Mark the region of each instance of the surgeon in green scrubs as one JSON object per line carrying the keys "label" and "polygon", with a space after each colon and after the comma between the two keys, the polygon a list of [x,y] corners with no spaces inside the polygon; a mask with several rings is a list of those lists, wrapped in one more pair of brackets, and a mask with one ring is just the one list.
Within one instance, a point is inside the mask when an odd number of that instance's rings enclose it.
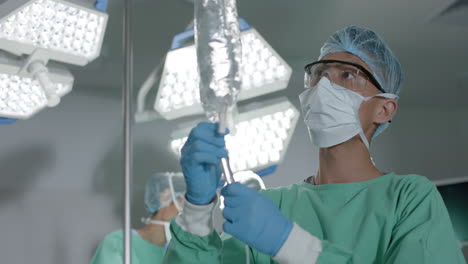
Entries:
{"label": "surgeon in green scrubs", "polygon": [[[398,59],[381,38],[371,30],[355,26],[349,26],[334,33],[323,45],[318,61],[305,65],[305,91],[299,95],[305,124],[308,128],[312,142],[319,148],[319,169],[303,181],[289,186],[256,192],[238,183],[231,184],[222,189],[225,207],[222,214],[226,220],[222,229],[233,238],[224,240],[213,230],[211,215],[218,201],[216,194],[216,183],[221,175],[220,158],[226,157],[224,135],[217,134],[217,124],[201,123],[192,130],[182,150],[181,165],[187,186],[186,201],[183,213],[172,220],[171,229],[173,238],[164,258],[164,263],[284,263],[319,264],[364,263],[461,264],[465,262],[444,203],[434,185],[425,177],[411,174],[402,175],[380,171],[372,161],[369,150],[369,143],[387,128],[397,110],[403,74]],[[249,259],[243,257],[244,245],[249,245]],[[306,163],[308,157],[301,157]]]}
{"label": "surgeon in green scrubs", "polygon": [[[132,264],[157,264],[162,263],[163,256],[171,237],[169,227],[171,218],[180,213],[184,203],[183,196],[185,192],[185,183],[181,174],[169,173],[157,173],[149,178],[146,185],[145,194],[145,207],[151,217],[142,220],[146,224],[141,228],[136,230],[132,228]],[[91,262],[93,264],[116,264],[123,263],[123,230],[117,230],[105,237],[95,254]]]}

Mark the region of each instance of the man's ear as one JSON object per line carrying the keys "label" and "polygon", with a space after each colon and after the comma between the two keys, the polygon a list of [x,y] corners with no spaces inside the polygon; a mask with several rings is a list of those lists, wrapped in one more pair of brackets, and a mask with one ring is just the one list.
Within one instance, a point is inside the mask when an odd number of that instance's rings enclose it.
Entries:
{"label": "man's ear", "polygon": [[387,122],[391,120],[396,112],[398,108],[398,103],[393,99],[382,99],[379,109],[375,117],[375,123],[382,124]]}

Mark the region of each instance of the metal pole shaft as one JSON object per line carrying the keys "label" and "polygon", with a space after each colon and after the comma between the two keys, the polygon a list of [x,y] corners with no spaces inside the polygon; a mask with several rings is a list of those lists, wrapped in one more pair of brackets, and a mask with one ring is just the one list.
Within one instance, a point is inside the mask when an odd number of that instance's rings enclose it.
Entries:
{"label": "metal pole shaft", "polygon": [[124,264],[131,264],[131,197],[132,183],[131,178],[133,167],[132,122],[132,98],[133,76],[133,64],[132,27],[132,0],[125,0],[123,23],[123,49],[124,55],[123,92],[123,103],[124,135],[124,218]]}

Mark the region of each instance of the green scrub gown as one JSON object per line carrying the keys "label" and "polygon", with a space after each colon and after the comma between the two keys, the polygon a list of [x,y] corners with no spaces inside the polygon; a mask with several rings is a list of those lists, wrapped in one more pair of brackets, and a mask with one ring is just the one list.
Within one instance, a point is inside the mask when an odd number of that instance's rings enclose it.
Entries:
{"label": "green scrub gown", "polygon": [[[391,173],[368,181],[351,183],[320,185],[316,186],[303,182],[285,187],[265,190],[261,193],[276,203],[286,217],[322,241],[322,251],[317,260],[318,264],[364,263],[461,264],[465,261],[453,231],[452,225],[445,206],[434,184],[424,177],[416,175],[398,175]],[[173,219],[171,225],[172,239],[163,263],[246,263],[244,244],[233,237],[223,241],[216,232],[204,237],[199,237],[183,231]],[[271,257],[250,248],[250,262],[259,264],[276,263]]]}
{"label": "green scrub gown", "polygon": [[[123,230],[118,230],[106,236],[97,250],[90,264],[115,264],[124,263],[123,258],[124,253],[123,246]],[[140,237],[133,229],[132,232],[132,264],[161,264],[165,251],[164,249],[149,242]]]}

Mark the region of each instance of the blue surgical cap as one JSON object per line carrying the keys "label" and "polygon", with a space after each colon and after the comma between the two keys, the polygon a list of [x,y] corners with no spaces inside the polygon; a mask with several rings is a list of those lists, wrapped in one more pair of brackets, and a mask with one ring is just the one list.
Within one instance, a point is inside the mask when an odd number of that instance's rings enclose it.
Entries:
{"label": "blue surgical cap", "polygon": [[[348,26],[334,33],[325,43],[321,49],[319,60],[328,54],[340,52],[348,52],[360,58],[371,70],[373,75],[385,92],[399,95],[403,80],[403,75],[400,63],[394,54],[383,40],[372,30],[356,26]],[[380,124],[372,137],[375,137],[388,127],[390,123]]]}
{"label": "blue surgical cap", "polygon": [[[152,215],[160,209],[165,207],[169,205],[173,200],[172,192],[174,192],[174,197],[179,197],[184,195],[186,191],[186,187],[184,178],[182,173],[157,173],[150,176],[148,179],[146,184],[144,198],[145,208],[150,215]],[[173,188],[171,191],[171,185],[172,184]]]}

